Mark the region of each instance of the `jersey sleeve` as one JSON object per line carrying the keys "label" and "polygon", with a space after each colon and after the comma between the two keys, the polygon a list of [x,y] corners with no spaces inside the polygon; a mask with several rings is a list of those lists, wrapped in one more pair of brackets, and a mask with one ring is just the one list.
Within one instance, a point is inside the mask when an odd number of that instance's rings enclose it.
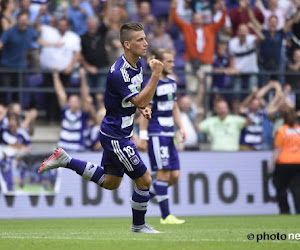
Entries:
{"label": "jersey sleeve", "polygon": [[236,116],[235,119],[238,127],[241,131],[243,129],[246,123],[246,119],[244,117],[240,116]]}
{"label": "jersey sleeve", "polygon": [[139,94],[139,92],[134,84],[131,83],[131,80],[127,71],[125,70],[127,69],[122,69],[119,71],[114,71],[112,74],[112,78],[110,83],[112,88],[114,92],[118,93],[122,98],[122,101],[126,102],[130,101],[133,97]]}

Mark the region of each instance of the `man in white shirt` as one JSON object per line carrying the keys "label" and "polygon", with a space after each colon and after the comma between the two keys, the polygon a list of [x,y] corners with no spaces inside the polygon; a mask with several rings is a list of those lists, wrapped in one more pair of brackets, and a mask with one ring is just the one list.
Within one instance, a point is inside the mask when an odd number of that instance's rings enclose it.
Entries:
{"label": "man in white shirt", "polygon": [[238,32],[236,37],[230,39],[229,44],[230,63],[230,67],[240,73],[247,73],[247,75],[238,75],[233,78],[233,88],[235,92],[238,92],[245,88],[249,90],[258,85],[258,78],[256,74],[259,71],[257,57],[257,52],[256,50],[258,41],[263,39],[259,33],[257,37],[256,35],[249,34],[248,26],[245,24],[240,24],[238,28]]}
{"label": "man in white shirt", "polygon": [[[41,34],[40,38],[46,43],[41,51],[40,58],[41,68],[47,70],[52,70],[55,68],[67,75],[69,75],[72,71],[79,59],[81,49],[80,38],[77,34],[69,30],[68,19],[63,18],[57,21],[57,29],[50,26],[44,25],[41,26]],[[56,44],[56,46],[47,46],[47,42],[48,43]]]}

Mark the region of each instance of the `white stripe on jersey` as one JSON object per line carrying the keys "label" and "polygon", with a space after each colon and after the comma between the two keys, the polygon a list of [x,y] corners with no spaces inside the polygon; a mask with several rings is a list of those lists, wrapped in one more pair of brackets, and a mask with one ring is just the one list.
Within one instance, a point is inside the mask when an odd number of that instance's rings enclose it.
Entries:
{"label": "white stripe on jersey", "polygon": [[152,137],[152,141],[154,153],[155,159],[158,169],[162,169],[162,163],[161,159],[160,148],[159,137]]}
{"label": "white stripe on jersey", "polygon": [[128,171],[133,171],[133,169],[131,165],[126,157],[123,153],[120,148],[119,143],[117,140],[112,140],[111,143],[114,150],[114,152],[117,156],[120,161],[121,162],[122,162],[124,166],[125,166]]}
{"label": "white stripe on jersey", "polygon": [[169,111],[173,110],[174,105],[174,101],[173,100],[171,101],[158,101],[157,104],[157,110],[160,111]]}
{"label": "white stripe on jersey", "polygon": [[170,83],[168,84],[164,84],[157,87],[156,94],[158,96],[166,95],[170,93],[175,93],[176,91],[176,85],[174,83]]}
{"label": "white stripe on jersey", "polygon": [[80,120],[78,120],[74,123],[66,119],[63,119],[62,126],[63,128],[71,130],[78,130],[82,129],[82,121]]}
{"label": "white stripe on jersey", "polygon": [[170,117],[158,117],[157,119],[160,125],[164,127],[170,127],[174,126],[174,120],[172,116]]}
{"label": "white stripe on jersey", "polygon": [[128,65],[125,61],[123,65],[120,69],[120,70],[122,74],[124,81],[125,82],[130,82],[130,78],[128,73],[126,69],[128,68]]}
{"label": "white stripe on jersey", "polygon": [[73,132],[65,130],[62,129],[60,133],[60,139],[67,141],[73,141],[71,142],[77,141],[77,143],[80,143],[81,136],[81,132],[79,131]]}
{"label": "white stripe on jersey", "polygon": [[133,122],[135,114],[130,115],[132,116],[128,116],[122,117],[122,122],[121,127],[122,129],[130,126],[134,123]]}

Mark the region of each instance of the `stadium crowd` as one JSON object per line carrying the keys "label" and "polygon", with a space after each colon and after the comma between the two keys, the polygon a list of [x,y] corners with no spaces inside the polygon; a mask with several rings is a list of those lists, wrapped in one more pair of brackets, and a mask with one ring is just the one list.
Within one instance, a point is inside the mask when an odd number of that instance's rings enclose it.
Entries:
{"label": "stadium crowd", "polygon": [[[56,1],[38,0],[1,0],[0,22],[1,72],[1,87],[17,87],[19,83],[18,74],[11,71],[29,69],[31,73],[26,73],[22,83],[24,88],[37,87],[41,88],[41,93],[23,95],[23,103],[18,103],[19,97],[16,92],[0,92],[0,144],[28,143],[19,139],[7,142],[7,134],[12,134],[10,123],[11,117],[18,116],[17,123],[24,138],[33,133],[34,124],[39,109],[45,109],[48,121],[61,121],[61,130],[58,145],[70,150],[78,151],[89,150],[101,150],[98,140],[99,125],[105,113],[103,98],[107,70],[123,52],[119,37],[119,29],[124,22],[131,21],[141,22],[144,26],[149,45],[148,50],[149,55],[157,49],[162,48],[172,51],[175,56],[175,76],[178,86],[178,101],[182,121],[187,132],[187,140],[182,144],[178,141],[177,145],[180,150],[199,150],[203,142],[211,140],[211,149],[217,151],[264,150],[273,148],[273,139],[277,128],[283,124],[283,116],[291,109],[300,110],[300,1],[296,0],[139,0],[60,0]],[[66,88],[77,88],[80,95],[67,95]],[[135,134],[132,140],[138,140],[139,115],[137,112]],[[42,87],[54,87],[56,93],[42,93]],[[147,69],[147,58],[142,58],[143,66]],[[21,107],[26,108],[27,112],[22,112]]]}

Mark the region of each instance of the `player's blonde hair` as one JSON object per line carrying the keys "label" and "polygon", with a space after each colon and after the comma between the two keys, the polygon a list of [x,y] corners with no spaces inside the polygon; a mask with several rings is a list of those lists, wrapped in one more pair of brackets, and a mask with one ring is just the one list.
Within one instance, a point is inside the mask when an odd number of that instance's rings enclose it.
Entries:
{"label": "player's blonde hair", "polygon": [[171,51],[166,49],[160,48],[161,49],[154,50],[151,55],[147,58],[147,62],[149,63],[152,59],[156,59],[162,62],[164,59],[164,55],[167,54],[172,54],[172,52]]}

